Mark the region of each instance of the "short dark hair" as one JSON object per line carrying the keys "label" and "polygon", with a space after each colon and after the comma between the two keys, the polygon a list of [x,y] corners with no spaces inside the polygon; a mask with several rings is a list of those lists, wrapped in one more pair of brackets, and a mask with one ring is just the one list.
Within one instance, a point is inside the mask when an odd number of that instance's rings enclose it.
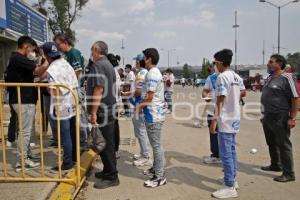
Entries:
{"label": "short dark hair", "polygon": [[169,73],[173,73],[172,69],[170,68],[169,68],[165,70],[167,71],[165,72]]}
{"label": "short dark hair", "polygon": [[228,49],[224,49],[222,50],[221,50],[216,53],[215,53],[214,57],[217,61],[221,61],[225,66],[229,66],[231,65],[233,53],[232,50]]}
{"label": "short dark hair", "polygon": [[23,48],[24,46],[24,45],[28,44],[33,46],[36,47],[38,46],[36,42],[31,37],[27,36],[21,36],[18,40],[17,42],[18,48]]}
{"label": "short dark hair", "polygon": [[158,49],[152,48],[148,48],[149,49],[145,49],[143,52],[144,55],[146,59],[152,58],[151,59],[151,61],[153,65],[157,65],[159,61],[159,54],[157,50]]}
{"label": "short dark hair", "polygon": [[61,42],[66,42],[68,45],[73,46],[74,46],[74,44],[71,38],[67,37],[65,34],[61,33],[57,34],[56,34],[53,39],[53,41],[58,40]]}
{"label": "short dark hair", "polygon": [[142,61],[136,61],[139,62],[141,68],[145,68],[145,60],[140,60]]}
{"label": "short dark hair", "polygon": [[274,54],[270,57],[275,59],[277,63],[281,65],[281,69],[284,69],[286,66],[287,62],[284,56],[278,54]]}
{"label": "short dark hair", "polygon": [[131,70],[132,69],[132,65],[128,64],[127,65],[126,63],[125,68],[129,68]]}

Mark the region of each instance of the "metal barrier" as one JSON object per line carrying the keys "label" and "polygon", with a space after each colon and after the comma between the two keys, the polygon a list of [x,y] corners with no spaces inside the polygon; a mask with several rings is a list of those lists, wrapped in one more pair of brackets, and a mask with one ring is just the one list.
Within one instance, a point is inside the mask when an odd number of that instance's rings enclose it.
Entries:
{"label": "metal barrier", "polygon": [[[29,182],[64,182],[68,183],[73,184],[77,187],[79,187],[81,183],[81,177],[80,172],[81,168],[80,163],[80,134],[79,129],[80,117],[79,103],[77,93],[71,88],[65,85],[59,84],[37,83],[6,83],[0,82],[0,123],[1,139],[2,147],[3,169],[3,176],[0,175],[0,182],[14,182],[18,181]],[[18,105],[18,122],[20,142],[22,147],[24,142],[22,126],[22,112],[19,112],[22,110],[21,97],[21,87],[33,87],[37,88],[38,94],[38,103],[37,108],[40,112],[39,113],[39,120],[40,128],[39,126],[40,150],[41,163],[40,168],[40,176],[34,177],[26,175],[24,155],[24,149],[20,148],[21,150],[21,176],[13,176],[8,173],[7,162],[7,151],[5,141],[3,122],[4,117],[3,100],[3,88],[14,87],[17,89]],[[67,89],[72,95],[75,101],[76,115],[76,157],[77,161],[75,166],[75,178],[63,177],[62,172],[61,166],[62,162],[61,140],[60,119],[60,115],[61,114],[57,113],[57,128],[58,150],[58,177],[53,178],[45,175],[45,163],[43,137],[43,119],[44,117],[41,112],[41,88],[55,88],[57,92],[60,88]],[[57,100],[59,101],[60,96],[58,92],[56,97]]]}

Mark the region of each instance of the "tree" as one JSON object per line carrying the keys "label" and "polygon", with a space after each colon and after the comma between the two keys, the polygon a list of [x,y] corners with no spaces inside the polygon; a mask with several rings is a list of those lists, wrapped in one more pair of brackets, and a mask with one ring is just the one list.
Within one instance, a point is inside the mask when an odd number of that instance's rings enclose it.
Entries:
{"label": "tree", "polygon": [[297,52],[293,54],[289,53],[286,58],[287,59],[287,63],[291,65],[293,69],[297,74],[299,77],[300,73],[300,52]]}
{"label": "tree", "polygon": [[69,37],[75,42],[76,41],[76,37],[75,33],[76,32],[71,29],[71,25],[75,22],[78,17],[80,17],[80,13],[89,0],[37,0],[39,1],[32,6],[36,8],[37,10],[49,18],[49,27],[54,35],[58,33],[63,33],[67,35]]}
{"label": "tree", "polygon": [[209,74],[208,69],[210,65],[210,64],[209,60],[208,60],[204,58],[203,57],[202,70],[201,68],[200,78],[206,79],[207,78]]}
{"label": "tree", "polygon": [[183,77],[187,79],[191,78],[192,74],[191,66],[190,66],[187,64],[186,63],[183,67]]}

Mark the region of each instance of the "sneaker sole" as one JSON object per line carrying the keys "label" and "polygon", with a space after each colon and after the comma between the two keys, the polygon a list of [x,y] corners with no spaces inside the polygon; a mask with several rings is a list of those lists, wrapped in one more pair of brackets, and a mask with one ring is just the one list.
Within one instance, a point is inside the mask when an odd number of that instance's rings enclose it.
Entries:
{"label": "sneaker sole", "polygon": [[155,188],[166,185],[167,183],[166,179],[162,184],[155,186],[149,185],[146,183],[144,183],[144,187],[149,188]]}
{"label": "sneaker sole", "polygon": [[154,164],[150,163],[136,164],[133,162],[133,166],[140,167],[148,166],[152,166]]}
{"label": "sneaker sole", "polygon": [[106,189],[111,187],[115,187],[120,185],[120,182],[119,182],[105,186],[103,186],[99,187],[101,186],[94,186],[96,185],[92,186],[96,189]]}
{"label": "sneaker sole", "polygon": [[[26,172],[27,171],[37,169],[41,166],[39,164],[39,166],[28,168],[24,168]],[[16,169],[14,170],[18,173],[22,171],[22,168],[18,169]]]}
{"label": "sneaker sole", "polygon": [[233,198],[238,198],[238,194],[234,195],[223,196],[221,197],[217,197],[212,194],[211,196],[218,199],[222,199]]}

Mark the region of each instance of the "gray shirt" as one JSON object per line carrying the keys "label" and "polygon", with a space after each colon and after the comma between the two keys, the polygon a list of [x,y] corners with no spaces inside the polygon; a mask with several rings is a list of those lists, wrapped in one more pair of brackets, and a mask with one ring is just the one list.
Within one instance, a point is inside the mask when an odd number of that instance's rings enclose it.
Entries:
{"label": "gray shirt", "polygon": [[94,63],[92,65],[88,66],[89,71],[87,75],[87,105],[88,113],[92,112],[91,111],[93,99],[93,94],[95,86],[99,86],[103,87],[103,94],[102,98],[101,103],[98,110],[98,114],[104,114],[109,116],[113,114],[113,108],[116,103],[115,91],[116,77],[115,72],[113,67],[106,57],[101,58],[103,59],[98,60]]}
{"label": "gray shirt", "polygon": [[291,109],[291,102],[292,98],[298,98],[299,96],[299,92],[297,86],[296,79],[289,73],[285,73],[285,72],[280,75],[281,76],[275,77],[270,76],[267,80],[263,88],[262,93],[261,99],[262,107],[262,112],[267,114],[268,113],[289,113]]}

